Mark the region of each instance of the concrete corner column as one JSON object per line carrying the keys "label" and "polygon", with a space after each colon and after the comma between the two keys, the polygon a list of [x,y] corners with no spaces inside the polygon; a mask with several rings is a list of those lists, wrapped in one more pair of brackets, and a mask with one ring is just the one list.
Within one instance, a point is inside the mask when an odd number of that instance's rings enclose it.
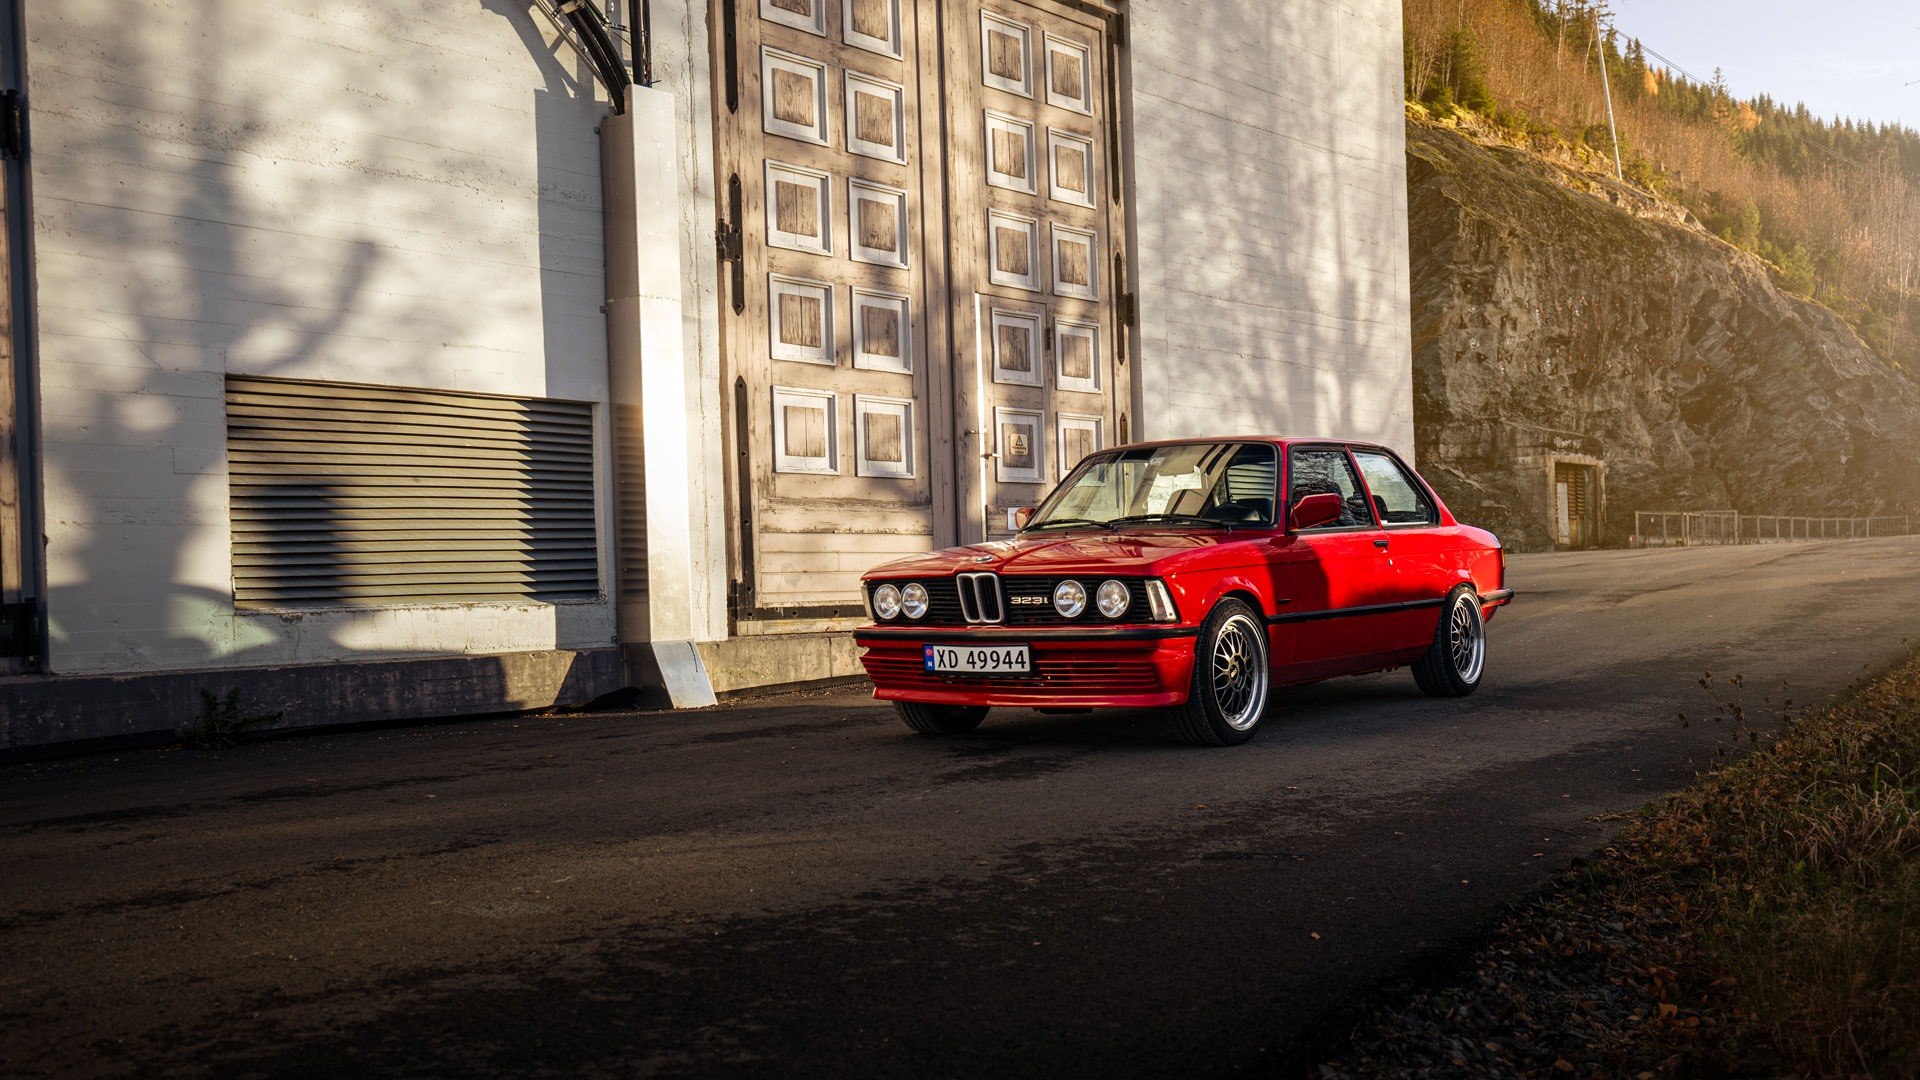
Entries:
{"label": "concrete corner column", "polygon": [[626,114],[607,117],[601,124],[610,406],[616,470],[617,632],[636,680],[664,687],[674,707],[696,707],[716,701],[708,676],[693,642],[694,509],[689,474],[690,427],[700,415],[698,394],[687,384],[684,340],[679,195],[674,144],[675,104],[670,94],[632,85]]}

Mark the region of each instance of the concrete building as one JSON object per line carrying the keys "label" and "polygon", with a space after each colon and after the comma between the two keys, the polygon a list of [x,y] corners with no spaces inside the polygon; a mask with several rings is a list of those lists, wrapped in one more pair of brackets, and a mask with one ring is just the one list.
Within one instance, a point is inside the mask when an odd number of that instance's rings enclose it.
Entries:
{"label": "concrete building", "polygon": [[609,10],[544,0],[288,3],[3,0],[0,84],[20,122],[5,126],[9,354],[0,372],[0,748],[168,731],[196,720],[206,692],[295,725],[539,708],[637,686],[689,705],[744,687],[858,674],[850,640],[858,572],[891,555],[1005,534],[1007,508],[1033,502],[1084,452],[1121,441],[1204,433],[1317,432],[1412,446],[1399,3],[1394,0],[651,0]]}

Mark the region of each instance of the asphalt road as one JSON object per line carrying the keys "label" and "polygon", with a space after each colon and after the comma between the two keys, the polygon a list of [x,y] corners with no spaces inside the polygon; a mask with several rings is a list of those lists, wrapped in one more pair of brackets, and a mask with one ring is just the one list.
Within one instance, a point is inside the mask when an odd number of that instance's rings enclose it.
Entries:
{"label": "asphalt road", "polygon": [[920,738],[857,692],[795,694],[694,713],[643,712],[497,720],[278,739],[225,752],[147,751],[0,768],[0,1073],[20,1075],[1030,1077],[1291,1074],[1353,1003],[1386,976],[1448,956],[1512,903],[1606,839],[1609,816],[1684,785],[1732,733],[1725,724],[1677,721],[1714,712],[1700,675],[1742,676],[1741,702],[1759,716],[1828,697],[1920,643],[1920,539],[1807,545],[1514,557],[1509,571],[1521,597],[1490,624],[1489,675],[1473,698],[1426,700],[1404,672],[1335,681],[1281,695],[1262,735],[1238,749],[1188,749],[1151,713],[1050,717],[1004,710],[963,739]]}

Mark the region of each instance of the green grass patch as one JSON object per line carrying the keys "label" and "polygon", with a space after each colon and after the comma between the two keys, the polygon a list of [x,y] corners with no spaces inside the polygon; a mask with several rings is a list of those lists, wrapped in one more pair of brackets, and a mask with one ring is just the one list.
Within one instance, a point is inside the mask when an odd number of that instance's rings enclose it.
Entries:
{"label": "green grass patch", "polygon": [[1407,1000],[1373,1015],[1321,1075],[1784,1076],[1920,1077],[1920,660],[1912,660],[1829,707],[1785,715],[1780,730],[1766,735],[1749,724],[1740,681],[1701,679],[1735,742],[1759,748],[1703,775],[1693,786],[1631,816],[1612,845],[1569,873],[1498,928],[1458,984],[1439,989],[1407,987]]}

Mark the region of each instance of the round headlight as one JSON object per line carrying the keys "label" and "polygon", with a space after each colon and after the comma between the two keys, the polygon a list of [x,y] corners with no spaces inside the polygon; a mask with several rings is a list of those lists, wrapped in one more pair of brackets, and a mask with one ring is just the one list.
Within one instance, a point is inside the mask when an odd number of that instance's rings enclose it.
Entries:
{"label": "round headlight", "polygon": [[1110,619],[1118,618],[1125,613],[1130,605],[1130,594],[1125,585],[1117,580],[1109,580],[1102,583],[1096,591],[1096,603],[1101,614]]}
{"label": "round headlight", "polygon": [[872,600],[876,616],[886,621],[897,617],[901,610],[901,595],[899,589],[891,584],[884,584],[875,590]]}
{"label": "round headlight", "polygon": [[918,583],[910,583],[901,590],[901,606],[907,616],[912,619],[920,619],[927,613],[929,596],[925,587]]}
{"label": "round headlight", "polygon": [[1086,608],[1087,592],[1081,584],[1074,580],[1061,581],[1054,591],[1053,598],[1053,606],[1060,615],[1066,618],[1078,617]]}

